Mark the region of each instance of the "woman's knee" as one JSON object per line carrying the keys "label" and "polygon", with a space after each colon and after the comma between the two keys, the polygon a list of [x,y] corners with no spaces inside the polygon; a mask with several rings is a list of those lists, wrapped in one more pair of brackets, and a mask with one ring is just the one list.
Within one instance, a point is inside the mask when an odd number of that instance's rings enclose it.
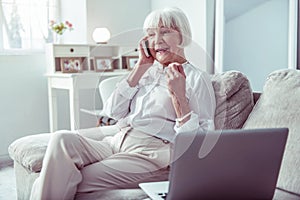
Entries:
{"label": "woman's knee", "polygon": [[57,131],[51,135],[51,139],[50,140],[49,145],[55,145],[68,144],[72,143],[72,141],[76,140],[77,136],[78,135],[74,132],[69,131],[65,130],[59,130],[61,131]]}

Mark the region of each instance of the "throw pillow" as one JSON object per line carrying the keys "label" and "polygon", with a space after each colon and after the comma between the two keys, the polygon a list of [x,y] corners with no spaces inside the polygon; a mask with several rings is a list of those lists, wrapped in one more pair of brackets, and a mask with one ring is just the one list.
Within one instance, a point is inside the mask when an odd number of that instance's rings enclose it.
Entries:
{"label": "throw pillow", "polygon": [[269,75],[263,89],[263,93],[253,109],[243,128],[247,129],[254,128],[283,127],[289,127],[289,134],[284,155],[278,180],[277,187],[287,190],[291,192],[300,194],[300,141],[300,92],[300,70],[283,69],[285,70],[277,70]]}
{"label": "throw pillow", "polygon": [[215,93],[216,100],[215,123],[215,129],[237,129],[242,127],[252,109],[254,105],[252,91],[249,81],[245,75],[240,72],[236,71],[228,71],[220,74],[216,74],[212,76],[212,82]]}

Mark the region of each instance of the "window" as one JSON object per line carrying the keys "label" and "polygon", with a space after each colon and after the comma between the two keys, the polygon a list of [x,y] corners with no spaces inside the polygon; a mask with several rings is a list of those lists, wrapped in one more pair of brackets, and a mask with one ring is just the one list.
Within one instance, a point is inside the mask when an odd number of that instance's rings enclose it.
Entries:
{"label": "window", "polygon": [[44,49],[44,44],[48,42],[52,42],[53,38],[52,32],[49,28],[49,21],[57,18],[58,14],[58,0],[0,0],[0,52],[10,52],[26,50],[40,50]]}

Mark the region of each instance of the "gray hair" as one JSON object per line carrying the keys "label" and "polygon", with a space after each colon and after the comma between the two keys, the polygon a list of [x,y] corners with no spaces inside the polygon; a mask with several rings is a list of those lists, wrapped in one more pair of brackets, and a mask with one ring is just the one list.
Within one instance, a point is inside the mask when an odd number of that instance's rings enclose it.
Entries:
{"label": "gray hair", "polygon": [[184,47],[189,45],[190,44],[192,39],[190,38],[192,37],[190,25],[188,19],[184,13],[183,11],[178,8],[165,8],[160,10],[156,10],[150,13],[146,18],[144,22],[144,26],[143,27],[145,31],[150,28],[157,28],[161,25],[164,27],[171,28],[176,30],[179,31],[182,37],[182,41],[180,45]]}

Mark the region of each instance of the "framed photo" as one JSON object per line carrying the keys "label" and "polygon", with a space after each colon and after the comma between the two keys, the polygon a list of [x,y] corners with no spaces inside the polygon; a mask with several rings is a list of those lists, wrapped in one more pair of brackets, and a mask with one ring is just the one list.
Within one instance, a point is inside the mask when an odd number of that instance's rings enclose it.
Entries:
{"label": "framed photo", "polygon": [[126,56],[126,61],[128,70],[132,70],[137,62],[139,57],[137,56],[128,56],[127,58]]}
{"label": "framed photo", "polygon": [[64,73],[76,73],[81,71],[82,65],[82,58],[80,57],[70,57],[66,58],[62,58],[60,59],[61,71]]}
{"label": "framed photo", "polygon": [[110,57],[95,57],[94,61],[94,65],[95,71],[99,71],[97,72],[104,71],[113,71],[112,60]]}

